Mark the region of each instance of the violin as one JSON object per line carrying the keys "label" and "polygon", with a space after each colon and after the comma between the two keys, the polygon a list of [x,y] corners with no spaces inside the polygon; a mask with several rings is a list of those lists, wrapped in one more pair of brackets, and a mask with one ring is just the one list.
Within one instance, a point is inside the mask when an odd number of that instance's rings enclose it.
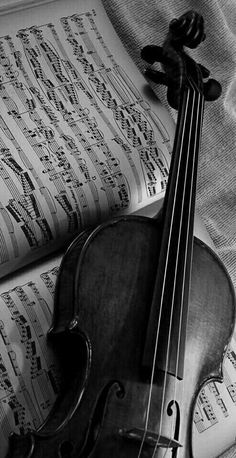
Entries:
{"label": "violin", "polygon": [[231,337],[235,320],[235,299],[233,286],[224,266],[215,253],[205,244],[193,236],[194,207],[196,194],[197,168],[203,116],[204,102],[217,99],[221,91],[219,83],[209,77],[209,70],[197,63],[185,52],[184,47],[195,48],[205,39],[203,18],[193,10],[170,22],[168,34],[162,47],[151,45],[142,49],[142,57],[150,64],[161,62],[164,73],[150,68],[146,74],[154,81],[166,84],[169,104],[179,111],[169,178],[163,208],[160,215],[153,219],[142,216],[121,216],[84,231],[75,238],[63,257],[56,289],[53,323],[48,336],[63,370],[63,387],[52,411],[42,427],[23,436],[11,434],[8,457],[107,458],[193,458],[192,429],[194,408],[199,391],[207,383],[213,380],[222,381],[222,359]]}

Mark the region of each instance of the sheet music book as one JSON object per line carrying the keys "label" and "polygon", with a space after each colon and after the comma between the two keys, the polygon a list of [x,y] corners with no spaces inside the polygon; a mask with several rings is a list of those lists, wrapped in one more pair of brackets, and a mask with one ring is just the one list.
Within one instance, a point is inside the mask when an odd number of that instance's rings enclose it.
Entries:
{"label": "sheet music book", "polygon": [[[139,213],[153,215],[161,206],[167,181],[175,128],[170,116],[157,99],[146,92],[147,83],[127,54],[114,31],[100,0],[1,0],[0,5],[0,96],[1,100],[0,123],[0,308],[0,458],[4,458],[7,451],[9,434],[13,431],[20,433],[39,428],[50,411],[60,388],[60,371],[46,340],[46,333],[51,323],[55,285],[63,251],[77,233],[87,227],[121,214]],[[228,424],[236,421],[235,391],[236,379],[236,345],[233,339],[225,361],[225,385],[212,384],[205,388],[198,400],[194,420],[194,434],[198,443],[205,443],[207,435],[227,424],[228,437],[205,456],[209,458],[232,444],[234,436]]]}

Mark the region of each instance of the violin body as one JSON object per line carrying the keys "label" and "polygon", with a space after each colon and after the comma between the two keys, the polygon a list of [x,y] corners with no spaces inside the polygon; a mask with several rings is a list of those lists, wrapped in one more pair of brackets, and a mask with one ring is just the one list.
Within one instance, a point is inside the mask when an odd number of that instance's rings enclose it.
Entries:
{"label": "violin body", "polygon": [[[153,397],[146,440],[139,455],[145,421],[145,415],[150,386],[148,372],[142,365],[142,354],[160,245],[161,222],[144,217],[131,216],[117,219],[104,224],[90,234],[84,233],[76,238],[65,255],[57,287],[57,298],[60,308],[60,318],[55,314],[53,327],[50,332],[52,342],[56,342],[55,347],[58,357],[62,359],[62,346],[57,343],[63,340],[63,335],[70,333],[73,338],[73,349],[71,354],[68,347],[68,334],[65,340],[67,344],[66,354],[62,366],[65,370],[64,379],[71,379],[77,359],[84,355],[83,381],[79,372],[81,386],[76,411],[72,419],[64,428],[57,431],[55,420],[60,418],[61,406],[56,406],[42,430],[35,434],[33,458],[44,456],[51,457],[58,456],[107,458],[168,457],[188,458],[193,456],[192,451],[191,430],[193,422],[193,410],[200,387],[210,379],[221,380],[221,364],[225,349],[231,335],[234,316],[234,290],[225,269],[212,250],[198,239],[194,239],[194,249],[185,353],[185,367],[183,381],[169,374],[166,379],[165,402],[162,407],[164,372],[157,370],[154,378]],[[162,416],[162,437],[170,438],[174,436],[176,443],[168,447],[158,447],[153,455],[155,441],[160,440],[154,432],[159,430]],[[71,455],[58,454],[63,446],[70,444]],[[68,304],[74,303],[73,315],[69,314]],[[68,386],[64,389],[68,396],[71,390]],[[66,356],[70,360],[67,374]],[[45,431],[47,431],[47,441],[43,441]],[[52,429],[52,438],[48,433]]]}
{"label": "violin body", "polygon": [[[78,309],[78,325],[87,347],[91,347],[91,366],[88,380],[84,381],[87,386],[78,413],[81,438],[79,442],[78,451],[82,448],[84,433],[90,422],[95,431],[91,431],[87,446],[89,450],[81,455],[98,458],[121,457],[137,458],[141,441],[139,437],[132,437],[129,431],[144,430],[144,414],[149,392],[149,378],[141,364],[145,333],[151,302],[151,296],[158,258],[161,229],[156,221],[140,217],[130,217],[115,220],[94,231],[79,253],[76,253],[76,240],[67,254],[68,258],[79,255],[78,270],[75,275],[76,281],[76,305]],[[173,384],[177,383],[173,376],[168,374],[162,430],[167,437],[171,437],[171,428],[175,430],[176,440],[182,445],[174,456],[171,446],[168,455],[165,448],[158,448],[155,457],[191,457],[191,430],[193,410],[197,394],[203,382],[212,377],[221,378],[220,367],[226,345],[231,335],[234,316],[234,292],[228,276],[223,266],[208,247],[195,238],[185,357],[185,371],[183,381],[177,381],[178,384],[184,383],[184,387],[177,387],[176,393],[181,395],[173,402]],[[149,428],[151,432],[159,430],[160,415],[164,373],[157,371],[153,390],[153,404],[151,408]],[[148,440],[141,456],[151,458],[153,453],[153,447]],[[63,297],[63,287],[58,293],[63,304],[73,298]],[[96,405],[98,406],[98,425],[94,420]],[[64,284],[63,276],[59,281],[59,287]],[[65,257],[64,272],[67,262]]]}

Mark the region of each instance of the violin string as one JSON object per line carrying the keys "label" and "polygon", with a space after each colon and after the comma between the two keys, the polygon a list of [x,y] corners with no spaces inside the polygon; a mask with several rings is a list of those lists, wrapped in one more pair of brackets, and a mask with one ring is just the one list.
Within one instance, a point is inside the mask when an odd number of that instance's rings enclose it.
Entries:
{"label": "violin string", "polygon": [[[185,285],[185,281],[187,266],[187,261],[188,249],[190,233],[190,228],[191,208],[193,196],[193,192],[194,178],[195,167],[193,165],[192,170],[190,185],[188,213],[187,224],[187,232],[185,248],[184,257],[183,280],[183,285]],[[177,393],[177,381],[177,377],[179,366],[180,343],[182,328],[183,305],[184,303],[184,288],[182,288],[181,302],[180,317],[180,323],[178,336],[177,355],[176,360],[175,377],[176,375],[175,381],[174,394],[173,398],[176,399]],[[198,90],[198,96],[196,102],[196,127],[200,126],[199,132],[201,132],[201,129],[203,117],[203,102],[204,100],[200,92]],[[195,164],[196,158],[199,148],[197,141],[199,137],[198,132],[198,127],[194,131],[195,136],[194,139],[194,146],[193,151],[191,148],[191,155],[193,153],[193,164]],[[184,378],[182,384],[181,382],[179,393],[180,403],[183,398],[184,386]],[[192,263],[192,261],[193,236],[191,242],[192,246],[190,250],[190,267]],[[194,84],[190,79],[189,82],[194,91]],[[172,431],[172,436],[174,439],[174,434]],[[154,457],[155,451],[153,455]]]}
{"label": "violin string", "polygon": [[[185,200],[186,191],[188,192],[186,184],[187,180],[188,169],[190,153],[190,147],[191,139],[189,136],[187,147],[187,157],[186,162],[184,180],[181,176],[181,180],[183,183],[183,196],[181,206],[180,221],[177,244],[177,249],[175,263],[174,281],[172,294],[171,307],[171,313],[170,317],[168,337],[167,352],[166,360],[165,375],[164,388],[162,397],[161,418],[159,429],[159,437],[161,431],[163,419],[164,409],[165,394],[166,390],[167,378],[167,372],[169,361],[172,326],[176,285],[177,276],[179,261],[180,248],[180,244],[183,221],[184,204]],[[193,96],[193,100],[190,99],[190,92],[188,87],[188,103],[185,108],[185,117],[187,117],[189,107],[190,105],[191,111],[190,132],[192,131],[192,127],[194,115],[195,93],[194,91]],[[177,354],[175,372],[175,379],[173,395],[173,400],[176,401],[177,381],[177,372],[179,360],[179,354],[180,332],[178,336]],[[184,280],[182,283],[181,300],[181,305],[180,322],[179,331],[181,326],[181,319],[183,304]],[[174,434],[173,433],[175,423],[173,417],[170,428],[173,432],[170,434],[170,438],[169,445]],[[153,452],[152,457],[154,457],[158,446],[158,442],[155,447]],[[175,212],[176,198],[173,207],[173,215]],[[179,163],[182,159],[181,157],[183,153],[181,151],[179,159]],[[176,190],[178,187],[178,180],[176,180]],[[188,215],[188,227],[189,225],[189,213]],[[184,267],[184,278],[185,276],[185,266]],[[167,447],[165,455],[168,451],[168,447]],[[185,258],[187,250],[185,249]],[[185,243],[185,248],[187,245]],[[182,142],[183,144],[183,137]],[[171,229],[172,232],[172,226]]]}
{"label": "violin string", "polygon": [[[193,186],[193,176],[194,168],[192,168],[191,187],[190,185],[191,193],[190,191],[189,210],[187,228],[187,242],[185,251],[184,266],[184,280],[185,278],[186,268],[187,252],[188,240],[189,236],[190,214],[190,210],[192,198]],[[193,161],[194,164],[195,160],[195,155],[197,151],[197,147],[196,143],[197,137],[197,131],[198,133],[197,129],[195,132],[194,148]],[[179,344],[178,342],[177,357],[176,373],[176,375],[178,370],[179,356]],[[199,98],[198,96],[197,105],[197,113],[196,118],[198,123],[199,114],[199,110],[201,112],[199,108]],[[181,311],[181,315],[182,317],[183,303],[183,297],[184,289],[182,289]],[[179,332],[178,341],[180,343],[181,327],[180,325]],[[175,383],[174,396],[174,400],[176,396],[176,389],[177,383]],[[182,207],[181,218],[181,224],[182,226],[182,221],[183,209]],[[190,147],[189,145],[188,148],[188,160],[189,158]],[[186,175],[185,178],[185,183],[184,188],[186,191]],[[169,358],[169,344],[168,346],[167,354]],[[154,456],[156,451],[157,445],[154,450],[153,455]],[[167,361],[166,367],[168,366],[168,362]],[[192,112],[192,119],[193,117],[193,110]],[[179,252],[179,245],[178,247],[178,254]],[[183,281],[183,286],[185,283],[185,281]],[[172,309],[173,307],[173,301],[172,303]],[[172,315],[171,317],[171,323],[172,321]],[[181,322],[181,316],[180,318],[180,324]],[[169,334],[169,340],[170,338],[170,332]],[[192,124],[192,120],[191,118],[191,122]],[[178,255],[177,253],[177,257],[178,259]],[[161,426],[160,424],[160,428],[161,430]],[[187,171],[187,166],[186,169]],[[166,381],[165,384],[166,386]],[[164,395],[163,398],[164,400]],[[189,144],[190,145],[190,141]]]}
{"label": "violin string", "polygon": [[[194,176],[196,157],[198,151],[198,147],[197,140],[201,131],[202,122],[203,118],[203,98],[199,91],[195,90],[193,82],[190,79],[189,83],[193,90],[194,95],[191,118],[191,126],[195,116],[196,122],[196,127],[200,126],[200,130],[197,128],[193,130],[194,134],[194,145],[193,150],[190,151],[190,138],[188,144],[187,163],[184,184],[184,195],[185,197],[186,185],[186,177],[188,166],[189,158],[191,153],[193,160],[193,166],[191,172],[191,178],[190,185],[188,189],[190,198],[189,199],[188,211],[187,224],[187,233],[185,247],[184,258],[183,281],[182,286],[185,285],[185,281],[187,262],[188,248],[190,232],[191,204],[192,206],[193,192]],[[177,355],[176,360],[175,377],[174,392],[173,399],[176,400],[177,386],[177,377],[179,365],[180,341],[181,331],[183,310],[184,296],[184,287],[182,287],[181,298],[180,321],[179,331],[178,336]],[[181,384],[180,401],[183,396],[184,380]],[[183,215],[183,207],[182,205],[181,214],[180,226],[182,229]],[[170,440],[171,442],[171,437],[174,438],[173,427],[174,429],[174,422],[172,422],[172,433],[170,436]],[[158,447],[157,443],[153,452],[152,457],[154,457]],[[196,92],[198,95],[195,106],[194,105],[194,101]],[[191,246],[190,254],[192,259],[192,248]],[[168,452],[168,447],[164,455],[165,456]],[[179,254],[179,245],[178,246],[178,251],[177,258]],[[172,300],[173,302],[174,297],[172,295]],[[193,237],[192,239],[192,247],[193,245]],[[190,126],[190,133],[192,129]],[[172,307],[174,306],[172,301]],[[191,264],[191,259],[190,260],[190,266]],[[180,229],[179,233],[182,231]],[[169,335],[170,338],[170,332]]]}
{"label": "violin string", "polygon": [[[150,384],[148,400],[144,430],[144,432],[138,456],[140,458],[144,443],[146,438],[148,427],[150,413],[152,393],[153,391],[153,383],[155,371],[156,361],[157,348],[160,329],[160,324],[163,305],[163,298],[165,286],[166,278],[166,274],[169,256],[168,256],[172,232],[174,211],[175,205],[176,200],[177,186],[175,186],[174,199],[174,203],[172,211],[170,227],[169,236],[167,247],[167,253],[164,271],[164,276],[162,288],[162,293],[160,302],[160,306],[158,323],[155,344],[154,351],[152,368]],[[164,405],[163,407],[164,400],[164,396],[162,396],[162,402],[159,433],[158,436],[159,436],[158,441],[161,434],[161,427],[163,419],[163,415]],[[186,125],[186,119],[187,109],[189,101],[189,90],[188,90],[185,110],[184,117],[184,125]],[[178,164],[177,175],[177,183],[179,178],[180,164],[180,160]],[[164,389],[164,394],[166,389],[166,372],[165,370]],[[181,141],[181,145],[180,152],[183,147],[183,136]]]}

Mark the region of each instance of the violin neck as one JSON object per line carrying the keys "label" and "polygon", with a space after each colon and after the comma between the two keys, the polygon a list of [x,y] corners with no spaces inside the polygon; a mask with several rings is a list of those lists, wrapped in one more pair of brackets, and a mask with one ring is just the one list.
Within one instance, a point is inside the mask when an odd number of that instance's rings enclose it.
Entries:
{"label": "violin neck", "polygon": [[163,208],[163,218],[164,222],[163,231],[163,243],[165,234],[169,238],[169,233],[174,234],[179,238],[179,233],[186,232],[187,237],[192,239],[193,233],[193,225],[196,195],[197,172],[203,114],[204,104],[204,97],[194,86],[186,85],[182,90],[180,108],[178,114],[177,124],[170,171]]}
{"label": "violin neck", "polygon": [[158,355],[158,368],[176,376],[181,379],[183,375],[184,365],[184,353],[187,319],[189,290],[193,241],[193,230],[197,175],[197,167],[200,144],[204,102],[204,98],[201,92],[195,88],[195,84],[188,80],[186,85],[182,89],[181,99],[177,122],[175,138],[169,178],[163,208],[163,229],[160,254],[156,280],[148,327],[143,360],[143,365],[152,369],[155,358],[155,351]]}

